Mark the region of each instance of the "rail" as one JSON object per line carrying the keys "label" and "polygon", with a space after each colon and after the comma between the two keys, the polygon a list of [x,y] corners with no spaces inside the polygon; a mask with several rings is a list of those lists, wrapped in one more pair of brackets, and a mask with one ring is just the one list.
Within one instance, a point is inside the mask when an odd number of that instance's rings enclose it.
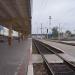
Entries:
{"label": "rail", "polygon": [[[41,52],[42,49],[41,48],[43,47],[57,56],[64,61],[65,64],[69,67],[73,74],[75,71],[75,65],[74,65],[70,62],[65,59],[59,55],[61,53],[59,52],[64,53],[48,45],[37,40],[33,40],[34,43],[37,49],[41,55],[48,69],[48,71],[50,74],[48,75],[57,75],[59,74],[55,74],[53,71],[52,66],[50,66],[50,62],[49,64],[45,57],[43,53],[44,52]],[[40,47],[41,44],[42,47]],[[56,52],[56,50],[57,50],[57,51]],[[64,73],[64,75],[65,75],[65,74]]]}

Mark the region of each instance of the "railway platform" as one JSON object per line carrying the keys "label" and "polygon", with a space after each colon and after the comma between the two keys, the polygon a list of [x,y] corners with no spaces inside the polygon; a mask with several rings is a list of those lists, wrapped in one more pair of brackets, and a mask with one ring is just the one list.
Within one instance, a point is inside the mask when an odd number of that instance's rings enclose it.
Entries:
{"label": "railway platform", "polygon": [[42,40],[38,40],[49,45],[53,47],[62,51],[67,54],[71,55],[71,56],[75,57],[75,46],[63,44],[61,43],[49,41],[41,39]]}
{"label": "railway platform", "polygon": [[[59,74],[66,75],[75,75],[75,68],[74,70],[75,64],[75,58],[72,56],[68,54],[62,50],[61,49],[57,49],[57,48],[51,45],[46,43],[47,41],[46,42],[39,40],[34,39],[33,42],[34,42],[33,49],[34,50],[33,53],[35,54],[32,54],[32,60],[33,66],[34,74],[39,75],[43,74],[46,75],[61,75]],[[35,46],[36,48],[37,51],[35,51]]]}
{"label": "railway platform", "polygon": [[61,41],[67,43],[71,43],[75,44],[75,41]]}
{"label": "railway platform", "polygon": [[60,41],[58,42],[64,44],[68,45],[75,46],[75,41]]}
{"label": "railway platform", "polygon": [[29,61],[30,48],[31,44],[31,38],[28,38],[24,40],[19,43],[18,42],[17,40],[13,40],[12,46],[11,47],[7,45],[9,44],[6,42],[0,43],[0,75],[26,75],[27,73]]}

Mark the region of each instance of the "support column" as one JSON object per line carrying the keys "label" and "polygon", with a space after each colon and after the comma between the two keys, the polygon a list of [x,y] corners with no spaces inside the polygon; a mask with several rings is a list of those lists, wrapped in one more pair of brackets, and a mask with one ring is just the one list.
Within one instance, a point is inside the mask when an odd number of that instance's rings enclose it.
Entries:
{"label": "support column", "polygon": [[21,39],[23,42],[24,39],[23,32],[21,35]]}
{"label": "support column", "polygon": [[25,34],[23,33],[21,33],[21,39],[22,41],[25,40]]}
{"label": "support column", "polygon": [[19,33],[18,31],[18,41],[20,44],[21,35],[20,31]]}
{"label": "support column", "polygon": [[8,45],[11,46],[12,44],[12,38],[13,40],[12,33],[13,33],[12,29],[12,25],[10,25],[9,30],[8,34],[9,32],[8,39]]}

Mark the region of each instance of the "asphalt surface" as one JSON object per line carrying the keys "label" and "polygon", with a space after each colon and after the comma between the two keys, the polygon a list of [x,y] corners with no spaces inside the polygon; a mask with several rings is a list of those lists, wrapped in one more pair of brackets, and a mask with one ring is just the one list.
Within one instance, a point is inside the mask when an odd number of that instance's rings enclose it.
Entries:
{"label": "asphalt surface", "polygon": [[23,66],[25,70],[24,69],[24,74],[26,75],[28,62],[29,60],[29,52],[30,44],[31,40],[29,39],[26,40],[22,42],[22,40],[19,44],[17,41],[14,41],[12,46],[10,48],[6,42],[2,43],[0,43],[0,75],[18,75],[18,71],[19,71],[21,65],[23,65]]}

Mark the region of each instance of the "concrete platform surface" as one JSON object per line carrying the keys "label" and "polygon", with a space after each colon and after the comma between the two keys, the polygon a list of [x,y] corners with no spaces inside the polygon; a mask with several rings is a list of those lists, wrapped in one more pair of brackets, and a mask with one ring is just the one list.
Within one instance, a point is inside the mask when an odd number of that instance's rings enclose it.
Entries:
{"label": "concrete platform surface", "polygon": [[70,43],[74,43],[75,45],[75,41],[63,41],[61,42]]}
{"label": "concrete platform surface", "polygon": [[68,61],[72,62],[70,61],[75,62],[75,57],[70,56],[72,55],[64,54],[58,54]]}
{"label": "concrete platform surface", "polygon": [[40,54],[32,54],[32,63],[42,63],[43,61],[43,60]]}
{"label": "concrete platform surface", "polygon": [[66,54],[68,54],[74,57],[75,57],[75,46],[72,46],[64,44],[54,42],[48,41],[41,39],[43,40],[38,40],[45,43],[49,45],[58,49],[62,51]]}
{"label": "concrete platform surface", "polygon": [[[44,55],[46,59],[49,63],[63,63],[63,61],[57,56],[53,54],[46,54]],[[37,54],[33,54],[32,57],[32,63],[42,63],[43,61],[42,57],[40,56],[42,55]]]}
{"label": "concrete platform surface", "polygon": [[46,54],[48,55],[44,55],[48,62],[51,63],[63,63],[63,60],[59,58],[59,57],[54,54]]}
{"label": "concrete platform surface", "polygon": [[[46,54],[44,55],[48,62],[51,63],[63,63],[63,60],[61,59],[57,56],[53,54]],[[42,57],[40,56],[42,55],[37,54],[33,54],[32,57],[32,63],[42,63],[43,61]],[[68,61],[73,62],[75,62],[75,58],[67,54],[63,54],[65,53],[61,54],[58,54]]]}
{"label": "concrete platform surface", "polygon": [[17,40],[15,40],[14,39],[13,44],[10,48],[7,43],[8,42],[0,43],[0,75],[20,75],[21,73],[25,75],[26,75],[27,71],[28,64],[29,60],[29,55],[30,51],[29,48],[30,50],[30,45],[31,39],[27,39],[23,41],[22,40],[19,44]]}
{"label": "concrete platform surface", "polygon": [[33,69],[33,65],[31,64],[29,65],[28,66],[28,71],[27,75],[34,75]]}

